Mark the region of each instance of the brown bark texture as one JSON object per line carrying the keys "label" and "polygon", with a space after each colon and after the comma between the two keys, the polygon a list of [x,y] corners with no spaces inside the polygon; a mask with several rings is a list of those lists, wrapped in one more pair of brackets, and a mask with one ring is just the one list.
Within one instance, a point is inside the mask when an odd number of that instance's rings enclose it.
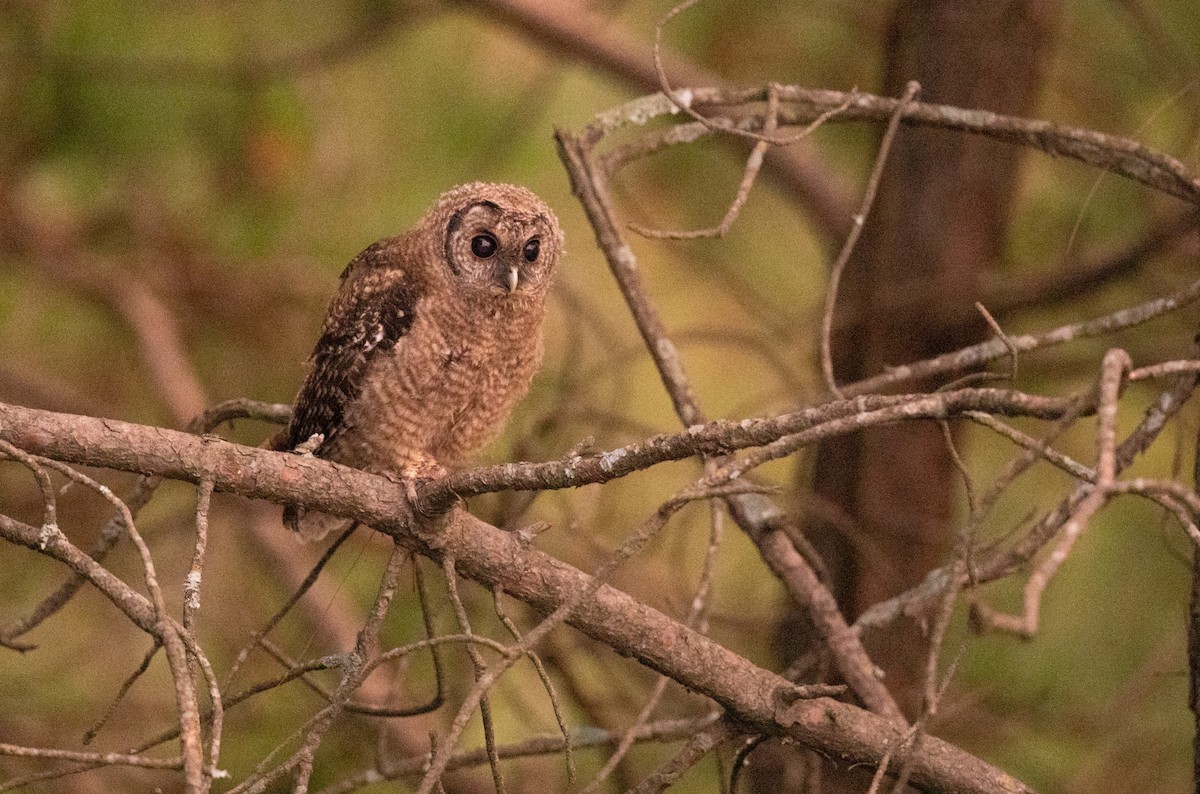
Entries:
{"label": "brown bark texture", "polygon": [[[842,301],[859,308],[856,322],[841,324],[831,343],[838,382],[858,380],[895,365],[929,357],[981,340],[988,332],[982,318],[947,325],[944,305],[970,305],[976,298],[980,271],[1002,259],[1022,153],[1017,147],[929,128],[904,128],[895,143],[875,203],[842,281]],[[843,609],[851,616],[918,583],[926,573],[944,560],[949,544],[958,477],[940,427],[933,422],[875,429],[823,442],[816,456],[814,492],[850,518],[853,535],[816,520],[808,529],[830,565]],[[1057,4],[1043,0],[1009,2],[904,0],[896,5],[891,23],[882,93],[896,96],[911,79],[921,83],[921,100],[1026,116],[1034,106]],[[882,665],[893,693],[910,714],[917,708],[926,647],[915,626],[904,623],[873,638],[869,651]],[[925,381],[921,388],[937,388],[937,382]]]}

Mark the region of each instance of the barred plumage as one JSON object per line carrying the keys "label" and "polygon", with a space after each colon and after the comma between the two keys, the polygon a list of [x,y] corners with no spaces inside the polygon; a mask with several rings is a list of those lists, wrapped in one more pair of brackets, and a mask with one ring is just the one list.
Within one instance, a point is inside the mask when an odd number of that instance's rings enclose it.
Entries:
{"label": "barred plumage", "polygon": [[[370,245],[347,266],[311,358],[312,367],[298,395],[291,424],[271,444],[278,449],[310,448],[317,456],[412,483],[417,478],[439,476],[490,440],[502,427],[516,401],[525,394],[542,357],[542,324],[545,300],[563,245],[562,231],[553,212],[529,190],[514,185],[473,183],[448,190],[408,233]],[[342,521],[291,506],[285,510],[285,523],[308,537],[320,537]]]}

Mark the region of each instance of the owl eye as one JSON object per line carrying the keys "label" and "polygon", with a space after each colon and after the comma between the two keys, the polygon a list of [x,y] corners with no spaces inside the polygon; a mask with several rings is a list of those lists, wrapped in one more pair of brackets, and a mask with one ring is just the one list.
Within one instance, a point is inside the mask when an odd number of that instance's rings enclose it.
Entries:
{"label": "owl eye", "polygon": [[470,244],[472,253],[477,257],[483,259],[491,257],[496,251],[498,247],[498,242],[493,236],[486,234],[481,234],[472,238]]}
{"label": "owl eye", "polygon": [[532,238],[526,242],[523,251],[523,255],[525,260],[530,263],[534,262],[538,257],[540,250],[540,241],[536,238]]}

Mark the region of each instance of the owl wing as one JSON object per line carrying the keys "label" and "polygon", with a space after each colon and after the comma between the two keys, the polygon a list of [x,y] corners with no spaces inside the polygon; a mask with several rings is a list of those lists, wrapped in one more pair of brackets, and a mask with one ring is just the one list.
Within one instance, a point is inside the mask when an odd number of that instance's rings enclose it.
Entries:
{"label": "owl wing", "polygon": [[412,279],[402,270],[385,262],[386,254],[379,243],[365,250],[348,265],[342,276],[342,285],[331,304],[319,339],[310,359],[312,368],[301,389],[281,449],[293,449],[319,433],[325,438],[313,452],[319,457],[344,428],[344,417],[347,407],[360,395],[364,377],[375,359],[392,351],[409,330],[415,318],[417,289]]}

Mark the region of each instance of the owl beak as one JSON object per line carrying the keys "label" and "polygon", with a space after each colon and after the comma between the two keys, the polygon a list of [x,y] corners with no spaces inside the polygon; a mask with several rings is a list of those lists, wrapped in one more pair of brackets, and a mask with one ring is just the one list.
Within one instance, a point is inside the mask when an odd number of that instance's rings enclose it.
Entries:
{"label": "owl beak", "polygon": [[518,269],[516,266],[511,266],[508,270],[506,276],[506,285],[509,293],[515,292],[518,285],[519,278]]}

